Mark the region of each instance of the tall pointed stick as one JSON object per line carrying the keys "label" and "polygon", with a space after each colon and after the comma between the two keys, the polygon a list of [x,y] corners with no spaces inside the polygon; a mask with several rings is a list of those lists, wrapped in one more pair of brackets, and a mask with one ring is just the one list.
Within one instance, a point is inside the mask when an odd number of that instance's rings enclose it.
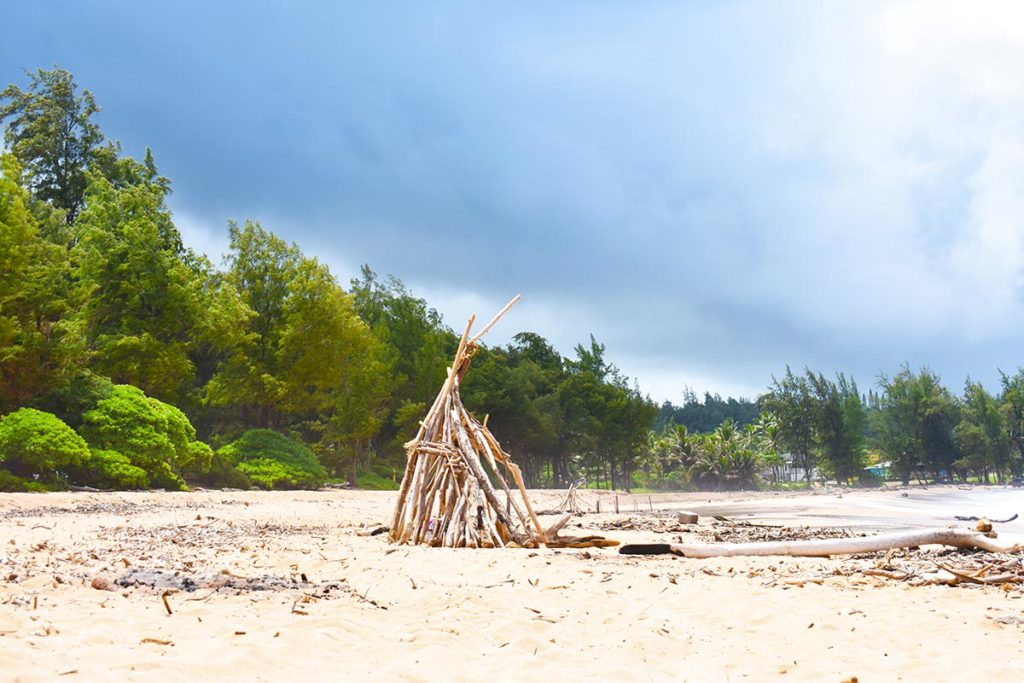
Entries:
{"label": "tall pointed stick", "polygon": [[517,294],[513,299],[509,301],[489,323],[472,339],[470,343],[475,345],[512,307],[521,299],[521,295]]}

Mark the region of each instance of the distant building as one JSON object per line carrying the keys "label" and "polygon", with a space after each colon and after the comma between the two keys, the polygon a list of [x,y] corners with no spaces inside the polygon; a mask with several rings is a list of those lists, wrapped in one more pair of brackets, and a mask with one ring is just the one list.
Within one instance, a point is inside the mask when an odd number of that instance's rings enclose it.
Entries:
{"label": "distant building", "polygon": [[[797,464],[795,458],[790,454],[782,454],[783,464],[774,468],[766,468],[760,473],[763,480],[773,480],[777,474],[778,482],[794,482],[805,481],[807,478],[807,470]],[[810,477],[812,481],[820,479],[820,473],[817,467],[812,467],[810,471]]]}
{"label": "distant building", "polygon": [[885,461],[863,468],[864,471],[869,473],[875,477],[885,480],[890,478],[891,461]]}

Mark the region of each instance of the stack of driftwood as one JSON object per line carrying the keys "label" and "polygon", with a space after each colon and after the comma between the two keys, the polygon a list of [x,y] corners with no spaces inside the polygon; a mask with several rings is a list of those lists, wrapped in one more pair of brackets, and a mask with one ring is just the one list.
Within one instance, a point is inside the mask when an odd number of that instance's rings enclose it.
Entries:
{"label": "stack of driftwood", "polygon": [[579,482],[575,482],[571,484],[564,497],[557,508],[558,512],[569,513],[576,515],[584,514],[580,503],[578,493],[578,488]]}
{"label": "stack of driftwood", "polygon": [[470,318],[443,386],[420,426],[415,438],[406,444],[407,463],[388,538],[394,542],[450,547],[532,547],[548,541],[557,531],[558,523],[549,531],[544,530],[527,497],[521,472],[483,423],[476,420],[463,406],[460,396],[460,386],[482,337],[519,299],[518,294],[475,336],[469,337],[475,318]]}

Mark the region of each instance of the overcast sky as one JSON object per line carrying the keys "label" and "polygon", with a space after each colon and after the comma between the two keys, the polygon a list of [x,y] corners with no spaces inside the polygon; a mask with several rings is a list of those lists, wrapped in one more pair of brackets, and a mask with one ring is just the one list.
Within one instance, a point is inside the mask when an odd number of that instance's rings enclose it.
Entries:
{"label": "overcast sky", "polygon": [[787,366],[853,373],[864,389],[905,362],[932,367],[957,392],[968,374],[996,389],[998,372],[1024,364],[1024,4],[928,2],[506,3],[503,10],[486,3],[37,2],[8,6],[0,52],[0,83],[27,83],[20,70],[60,64],[97,96],[103,130],[136,156],[150,145],[162,172],[175,183],[171,205],[187,243],[217,258],[226,248],[226,220],[253,218],[328,263],[344,283],[364,264],[399,277],[460,328],[471,311],[486,319],[518,291],[524,301],[487,339],[500,344],[520,330],[538,331],[566,354],[593,332],[614,362],[656,400],[680,401],[683,387],[754,397]]}

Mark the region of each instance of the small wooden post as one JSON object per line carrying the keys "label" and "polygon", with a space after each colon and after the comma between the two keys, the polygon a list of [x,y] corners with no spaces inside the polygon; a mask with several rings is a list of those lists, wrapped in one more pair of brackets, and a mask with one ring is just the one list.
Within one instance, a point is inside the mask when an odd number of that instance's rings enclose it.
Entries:
{"label": "small wooden post", "polygon": [[618,494],[615,494],[615,500],[614,498],[615,508],[615,513],[619,515],[619,499]]}

